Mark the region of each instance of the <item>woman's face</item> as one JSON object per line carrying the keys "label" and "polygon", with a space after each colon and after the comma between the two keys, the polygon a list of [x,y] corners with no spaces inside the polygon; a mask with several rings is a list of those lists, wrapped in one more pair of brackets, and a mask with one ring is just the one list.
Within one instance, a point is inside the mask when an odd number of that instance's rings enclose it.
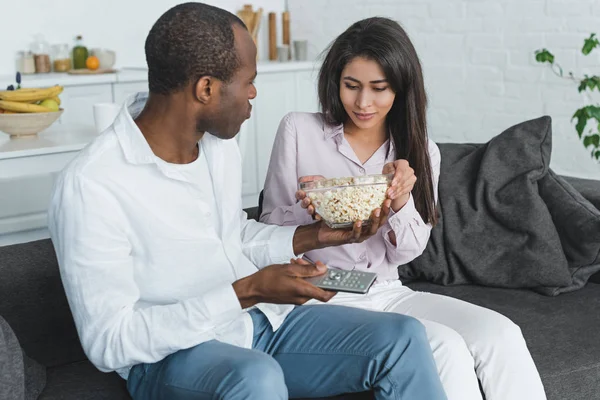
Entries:
{"label": "woman's face", "polygon": [[395,98],[395,94],[391,88],[380,65],[375,61],[361,57],[357,57],[352,60],[346,65],[341,74],[340,81],[340,98],[346,112],[356,127],[360,129],[370,129],[378,127],[385,124],[385,119],[393,104]]}

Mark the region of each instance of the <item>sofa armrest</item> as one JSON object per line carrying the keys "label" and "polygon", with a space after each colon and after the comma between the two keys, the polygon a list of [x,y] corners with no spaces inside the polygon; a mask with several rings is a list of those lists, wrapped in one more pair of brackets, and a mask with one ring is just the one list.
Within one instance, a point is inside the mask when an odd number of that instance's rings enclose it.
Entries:
{"label": "sofa armrest", "polygon": [[570,184],[589,201],[598,209],[600,210],[600,180],[583,179],[579,178],[571,177],[564,176],[564,179]]}

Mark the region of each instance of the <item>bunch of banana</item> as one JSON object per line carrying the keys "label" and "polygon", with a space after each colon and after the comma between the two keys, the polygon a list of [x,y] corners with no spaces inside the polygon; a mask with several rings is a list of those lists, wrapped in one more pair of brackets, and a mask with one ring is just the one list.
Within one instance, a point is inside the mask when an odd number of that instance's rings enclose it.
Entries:
{"label": "bunch of banana", "polygon": [[48,88],[21,88],[14,90],[10,90],[0,91],[0,113],[33,113],[54,112],[59,110],[60,100],[58,96],[63,90],[63,87],[58,85]]}

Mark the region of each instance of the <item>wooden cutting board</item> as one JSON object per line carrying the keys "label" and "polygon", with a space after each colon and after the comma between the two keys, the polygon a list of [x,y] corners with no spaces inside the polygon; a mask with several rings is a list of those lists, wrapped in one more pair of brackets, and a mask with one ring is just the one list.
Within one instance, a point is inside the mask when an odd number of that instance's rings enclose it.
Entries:
{"label": "wooden cutting board", "polygon": [[118,72],[114,69],[99,69],[95,70],[85,69],[76,69],[68,71],[68,74],[75,75],[87,75],[98,74],[113,73]]}

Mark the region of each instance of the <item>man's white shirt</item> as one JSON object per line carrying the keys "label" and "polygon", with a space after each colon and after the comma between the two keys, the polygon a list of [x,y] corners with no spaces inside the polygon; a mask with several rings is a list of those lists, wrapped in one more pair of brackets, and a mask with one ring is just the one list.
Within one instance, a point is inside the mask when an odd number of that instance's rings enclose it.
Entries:
{"label": "man's white shirt", "polygon": [[[241,204],[241,156],[235,140],[224,141],[206,133],[199,143],[200,156],[194,163],[186,165],[169,164],[155,156],[134,120],[145,104],[148,95],[139,94],[129,99],[112,125],[81,152],[62,172],[58,178],[49,209],[49,228],[58,259],[62,280],[83,348],[93,364],[102,371],[116,370],[125,379],[132,365],[156,362],[173,353],[213,339],[247,348],[252,346],[253,330],[251,317],[241,306],[232,286],[233,282],[271,264],[288,262],[293,257],[292,240],[296,228],[266,225],[247,219]],[[275,330],[294,307],[287,305],[259,304],[258,308],[267,316]]]}

